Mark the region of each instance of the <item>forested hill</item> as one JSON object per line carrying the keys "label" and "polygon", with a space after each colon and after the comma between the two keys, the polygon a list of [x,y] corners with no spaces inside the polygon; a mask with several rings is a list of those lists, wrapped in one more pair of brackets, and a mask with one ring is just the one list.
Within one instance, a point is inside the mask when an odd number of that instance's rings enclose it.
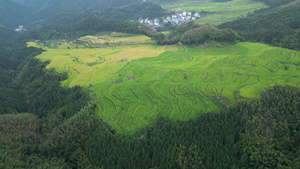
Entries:
{"label": "forested hill", "polygon": [[152,3],[146,2],[142,2],[144,3],[133,4],[120,7],[114,7],[108,8],[101,10],[88,10],[83,12],[69,13],[58,14],[48,19],[42,21],[38,24],[44,25],[51,24],[63,24],[61,25],[73,24],[89,16],[92,16],[97,17],[103,19],[127,20],[138,19],[142,17],[143,18],[150,17],[148,18],[152,18],[169,15],[171,14],[160,6]]}
{"label": "forested hill", "polygon": [[13,28],[19,25],[25,25],[29,23],[34,23],[41,20],[46,19],[54,15],[64,13],[74,13],[83,12],[89,10],[100,10],[115,7],[119,7],[128,5],[133,4],[138,4],[142,3],[142,0],[50,0],[44,0],[40,1],[32,0],[27,1],[21,0],[0,0],[0,23],[5,26]]}
{"label": "forested hill", "polygon": [[[0,27],[0,43],[1,47],[0,52],[0,120],[0,168],[51,168],[55,167],[66,168],[64,164],[65,159],[60,159],[56,157],[48,158],[40,153],[39,147],[43,142],[47,140],[49,134],[53,133],[55,127],[63,125],[71,118],[77,114],[77,118],[84,119],[78,113],[81,109],[81,113],[89,111],[93,112],[94,103],[89,102],[90,96],[87,91],[83,91],[80,87],[68,88],[64,88],[60,86],[60,81],[66,78],[66,74],[59,74],[52,70],[47,70],[43,68],[47,65],[33,58],[43,51],[37,48],[27,47],[26,43],[17,38],[17,32],[11,31]],[[92,116],[90,119],[85,118],[87,121],[92,120]],[[87,127],[83,123],[80,127]],[[87,109],[84,112],[83,108]]]}
{"label": "forested hill", "polygon": [[273,7],[284,5],[294,1],[296,0],[253,0],[251,1],[256,1],[265,3],[265,4],[270,6]]}
{"label": "forested hill", "polygon": [[46,5],[48,5],[46,4],[50,1],[48,0],[12,0],[12,1],[28,7],[36,10],[40,9]]}
{"label": "forested hill", "polygon": [[8,27],[16,27],[16,25],[20,25],[23,24],[23,20],[25,17],[30,15],[34,10],[31,9],[31,8],[23,6],[19,4],[13,2],[9,0],[0,0],[0,24],[4,25]]}
{"label": "forested hill", "polygon": [[84,11],[90,9],[96,10],[105,9],[111,7],[118,7],[131,4],[137,4],[143,2],[140,0],[100,0],[102,1],[96,0],[53,0],[48,2],[48,4],[39,11],[34,14],[27,19],[31,21],[34,20],[44,19],[52,16],[56,14],[65,13],[71,13]]}
{"label": "forested hill", "polygon": [[34,39],[35,40],[58,39],[76,39],[82,36],[94,34],[103,32],[114,31],[128,33],[139,34],[143,34],[149,36],[155,36],[156,32],[148,26],[135,22],[116,20],[106,20],[93,17],[89,17],[75,24],[67,25],[50,25],[30,30],[31,31],[24,32],[20,38],[24,40]]}
{"label": "forested hill", "polygon": [[159,45],[172,44],[182,43],[188,45],[197,45],[202,44],[208,41],[214,41],[230,43],[235,43],[238,41],[240,41],[244,39],[236,33],[236,32],[231,29],[222,29],[222,30],[210,25],[202,25],[196,24],[193,22],[188,22],[176,27],[176,29],[166,36],[162,33],[158,34],[155,38],[155,39]]}
{"label": "forested hill", "polygon": [[247,40],[252,41],[266,43],[287,48],[293,49],[300,50],[300,22],[299,18],[300,14],[300,1],[294,1],[290,5],[286,5],[266,14],[254,15],[250,16],[231,22],[225,23],[219,26],[219,28],[230,28],[236,31]]}

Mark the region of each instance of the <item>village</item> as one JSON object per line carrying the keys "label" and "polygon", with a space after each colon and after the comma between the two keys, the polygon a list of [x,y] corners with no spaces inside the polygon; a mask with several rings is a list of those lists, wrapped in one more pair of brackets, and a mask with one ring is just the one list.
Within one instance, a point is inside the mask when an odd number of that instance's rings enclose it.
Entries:
{"label": "village", "polygon": [[156,18],[152,20],[147,17],[145,19],[141,18],[139,20],[140,23],[146,24],[150,26],[158,27],[161,26],[161,21],[164,23],[167,23],[176,24],[176,25],[191,21],[195,20],[201,17],[200,13],[198,12],[192,13],[190,10],[189,12],[183,11],[182,13],[178,13],[171,16],[165,17],[167,18],[162,18],[162,20],[158,19],[160,18]]}

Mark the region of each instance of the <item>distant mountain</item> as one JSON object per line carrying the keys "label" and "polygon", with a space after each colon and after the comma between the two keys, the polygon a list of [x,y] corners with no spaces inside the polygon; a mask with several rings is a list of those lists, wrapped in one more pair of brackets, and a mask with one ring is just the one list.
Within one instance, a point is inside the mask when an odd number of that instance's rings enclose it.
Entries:
{"label": "distant mountain", "polygon": [[95,10],[99,10],[111,7],[118,7],[126,5],[133,4],[141,3],[143,1],[141,0],[53,0],[48,2],[44,7],[29,18],[30,21],[42,19],[50,17],[56,14],[67,13],[81,12],[90,9]]}
{"label": "distant mountain", "polygon": [[100,10],[108,8],[117,7],[133,4],[138,4],[142,2],[142,0],[0,0],[0,25],[4,25],[4,26],[13,28],[19,25],[24,24],[30,23],[46,19],[52,16],[57,14],[68,13],[76,13],[85,11],[90,10]]}
{"label": "distant mountain", "polygon": [[48,2],[50,2],[50,0],[11,0],[14,2],[20,4],[24,6],[29,7],[36,10],[39,9],[40,9],[46,5],[47,5]]}
{"label": "distant mountain", "polygon": [[8,27],[12,27],[12,28],[17,26],[23,24],[22,20],[26,17],[33,13],[34,11],[33,9],[24,6],[11,1],[12,0],[0,0],[0,24]]}
{"label": "distant mountain", "polygon": [[89,16],[92,16],[104,19],[119,19],[121,20],[136,19],[148,17],[152,19],[158,17],[169,15],[170,15],[170,13],[159,5],[153,3],[147,2],[142,2],[144,3],[128,5],[120,7],[114,7],[108,8],[101,10],[89,10],[84,12],[70,13],[65,13],[54,15],[54,16],[41,22],[37,23],[41,25],[53,24],[57,24],[66,25],[75,23]]}

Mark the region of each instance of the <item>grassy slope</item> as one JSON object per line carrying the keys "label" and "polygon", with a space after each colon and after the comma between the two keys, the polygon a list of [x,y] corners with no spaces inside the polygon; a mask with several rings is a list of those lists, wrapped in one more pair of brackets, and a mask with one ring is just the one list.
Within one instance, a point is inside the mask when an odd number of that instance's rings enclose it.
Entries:
{"label": "grassy slope", "polygon": [[[98,48],[90,49],[86,48],[80,49],[49,49],[38,57],[44,60],[52,60],[48,68],[54,67],[59,71],[65,71],[69,73],[69,79],[62,83],[66,86],[82,85],[95,91],[99,99],[98,105],[99,109],[98,114],[112,124],[116,129],[124,131],[131,131],[153,122],[156,117],[163,116],[183,120],[195,117],[200,113],[217,110],[236,102],[236,97],[242,96],[247,97],[258,96],[262,88],[276,84],[285,84],[300,85],[300,79],[299,74],[300,52],[254,43],[239,43],[235,45],[203,48],[199,47],[193,48],[188,48],[188,52],[179,46],[158,47],[150,44],[138,45],[139,40],[147,37],[124,36],[122,41],[127,42],[132,41],[131,46],[119,45],[122,38],[112,37],[115,47],[111,48]],[[63,43],[56,48],[74,47],[76,45]],[[132,61],[118,62],[124,58]],[[108,36],[97,37],[100,42],[103,37],[109,38]]]}
{"label": "grassy slope", "polygon": [[269,7],[259,2],[253,2],[250,0],[231,0],[233,1],[225,2],[204,2],[198,1],[200,2],[186,1],[180,1],[177,3],[172,3],[168,5],[163,6],[164,8],[168,10],[187,11],[197,11],[201,12],[203,9],[203,11],[212,12],[206,16],[199,19],[197,22],[203,24],[208,23],[214,25],[218,25],[226,22],[235,20],[240,17],[246,16],[247,14],[259,9]]}

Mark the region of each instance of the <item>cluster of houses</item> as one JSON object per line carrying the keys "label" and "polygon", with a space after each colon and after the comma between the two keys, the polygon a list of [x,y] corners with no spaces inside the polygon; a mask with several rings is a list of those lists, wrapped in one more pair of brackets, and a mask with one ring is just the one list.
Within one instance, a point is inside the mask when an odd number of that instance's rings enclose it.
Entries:
{"label": "cluster of houses", "polygon": [[[165,18],[162,19],[163,24],[164,23],[181,24],[185,22],[187,22],[195,20],[201,17],[201,16],[199,12],[192,13],[190,10],[189,12],[183,11],[182,13],[178,13],[171,16],[171,17],[169,16]],[[147,24],[151,26],[160,26],[160,19],[156,18],[153,20],[152,20],[147,17],[148,18],[142,19],[144,18],[140,18],[139,21],[141,23]]]}
{"label": "cluster of houses", "polygon": [[151,26],[160,26],[160,20],[157,18],[156,18],[153,20],[152,20],[147,17],[145,19],[141,18],[139,20],[140,24],[141,23],[147,24]]}
{"label": "cluster of houses", "polygon": [[23,26],[24,25],[20,25],[16,30],[15,28],[15,31],[20,32],[25,30]]}

